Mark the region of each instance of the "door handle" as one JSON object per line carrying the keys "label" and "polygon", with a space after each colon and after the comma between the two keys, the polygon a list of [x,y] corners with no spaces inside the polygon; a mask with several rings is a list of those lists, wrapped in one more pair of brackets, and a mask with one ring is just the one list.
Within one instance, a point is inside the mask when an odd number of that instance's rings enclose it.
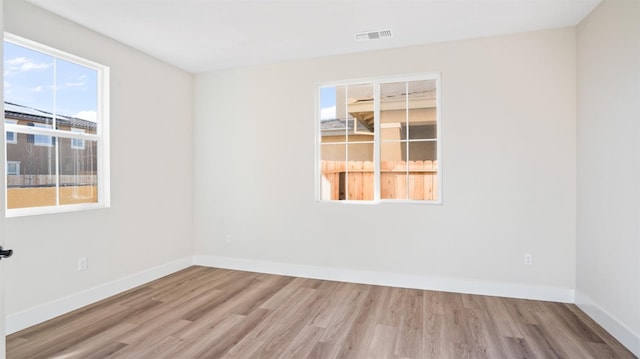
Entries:
{"label": "door handle", "polygon": [[1,245],[0,247],[0,259],[5,258],[11,257],[13,255],[13,251],[14,250],[10,249],[5,250]]}

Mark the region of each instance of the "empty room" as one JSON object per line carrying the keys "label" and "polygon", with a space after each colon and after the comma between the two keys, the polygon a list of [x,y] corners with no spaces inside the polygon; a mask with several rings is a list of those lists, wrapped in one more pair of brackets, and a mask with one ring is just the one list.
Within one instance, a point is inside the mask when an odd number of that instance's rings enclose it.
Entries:
{"label": "empty room", "polygon": [[537,358],[639,358],[640,347],[640,0],[426,0],[422,1],[220,0],[1,0],[3,37],[4,168],[0,230],[0,327],[4,328],[0,358]]}

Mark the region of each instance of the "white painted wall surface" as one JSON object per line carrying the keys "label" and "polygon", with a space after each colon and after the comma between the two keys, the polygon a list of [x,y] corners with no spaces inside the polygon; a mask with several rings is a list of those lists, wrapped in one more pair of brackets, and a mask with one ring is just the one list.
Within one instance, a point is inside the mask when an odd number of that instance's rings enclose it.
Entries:
{"label": "white painted wall surface", "polygon": [[640,2],[627,0],[607,0],[600,5],[577,28],[577,258],[576,303],[640,357]]}
{"label": "white painted wall surface", "polygon": [[[572,301],[575,276],[575,34],[574,28],[561,29],[332,57],[205,73],[194,76],[194,201],[196,262],[329,277],[339,271],[385,277],[406,278],[402,285],[443,288],[442,283],[457,283],[454,289],[464,291],[466,283],[482,283],[466,291]],[[434,71],[442,73],[444,184],[444,206],[394,204],[362,205],[314,202],[314,133],[316,84],[327,81]],[[523,265],[524,252],[534,254],[534,266]]]}
{"label": "white painted wall surface", "polygon": [[[12,259],[4,264],[6,284],[6,306],[9,320],[22,312],[73,296],[138,273],[148,271],[181,258],[190,258],[192,251],[191,151],[192,79],[191,75],[20,0],[6,0],[4,10],[5,30],[111,67],[111,208],[79,212],[4,219],[5,241],[16,251]],[[88,270],[81,272],[75,270],[79,256],[88,257]],[[52,314],[45,310],[39,314]],[[94,300],[99,297],[92,291]]]}

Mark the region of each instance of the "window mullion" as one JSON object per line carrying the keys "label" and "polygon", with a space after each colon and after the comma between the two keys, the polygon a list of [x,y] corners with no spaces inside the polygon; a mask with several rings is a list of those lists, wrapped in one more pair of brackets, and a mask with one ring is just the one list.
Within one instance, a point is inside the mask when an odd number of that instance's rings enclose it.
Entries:
{"label": "window mullion", "polygon": [[405,132],[406,144],[405,142],[406,149],[405,153],[406,153],[405,169],[406,171],[405,175],[406,181],[405,179],[406,184],[405,188],[406,194],[406,199],[411,199],[409,198],[410,188],[410,178],[409,167],[410,169],[409,163],[410,159],[409,146],[409,125],[410,127],[409,118],[409,82],[405,82],[405,128],[406,134]]}
{"label": "window mullion", "polygon": [[373,97],[374,101],[374,201],[379,203],[381,196],[381,148],[381,143],[380,114],[380,83],[376,82],[374,85],[374,93]]}
{"label": "window mullion", "polygon": [[55,141],[54,147],[55,155],[55,164],[54,169],[56,182],[56,205],[59,206],[60,204],[60,185],[59,164],[59,148],[60,148],[59,144],[60,142],[58,137],[54,137]]}
{"label": "window mullion", "polygon": [[[60,187],[59,164],[59,149],[60,137],[51,137],[55,140],[54,145],[55,161],[54,165],[55,181],[55,190],[56,206],[60,206]],[[52,92],[53,100],[52,127],[55,130],[57,130],[57,60],[54,56],[53,61],[53,88]]]}
{"label": "window mullion", "polygon": [[344,200],[349,201],[349,139],[349,131],[348,126],[349,128],[348,101],[348,95],[349,87],[346,85],[344,93],[345,93],[344,100],[344,109],[345,131],[345,163],[344,190],[345,188]]}

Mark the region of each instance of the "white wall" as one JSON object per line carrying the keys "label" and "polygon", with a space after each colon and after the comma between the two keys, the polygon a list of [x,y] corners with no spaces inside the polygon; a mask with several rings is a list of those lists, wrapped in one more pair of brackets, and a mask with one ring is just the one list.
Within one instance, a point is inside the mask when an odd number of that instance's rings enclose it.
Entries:
{"label": "white wall", "polygon": [[[578,304],[638,354],[637,342],[640,331],[640,264],[639,115],[640,77],[635,76],[640,55],[638,2],[606,1],[578,27],[577,45],[575,29],[554,30],[299,61],[201,74],[194,79],[188,74],[19,0],[4,0],[5,30],[111,66],[112,207],[108,209],[2,220],[6,244],[17,251],[11,260],[3,261],[10,327],[29,322],[11,323],[11,318],[44,318],[52,307],[83,303],[83,299],[122,287],[108,285],[141,273],[137,281],[184,266],[195,250],[197,263],[302,275],[476,293],[571,301],[576,287]],[[326,81],[435,71],[442,73],[443,93],[444,205],[349,205],[314,202],[314,129],[316,84]],[[89,257],[89,271],[75,271],[78,256]],[[534,254],[534,266],[523,266],[523,252]],[[576,60],[578,125],[576,154]],[[576,225],[576,155],[578,159]]]}
{"label": "white wall", "polygon": [[[4,288],[5,266],[6,260],[0,262],[0,318],[3,318],[5,313],[5,292]],[[6,359],[6,342],[5,337],[3,334],[0,338],[0,359]],[[0,245],[4,246],[7,249],[4,236],[3,237],[4,229],[3,231],[4,224],[2,220],[0,220]],[[3,10],[4,7],[3,0],[0,0],[0,29],[2,29],[4,21]],[[0,333],[5,333],[5,321],[0,319]],[[5,147],[3,144],[0,148],[0,158],[5,158]],[[5,191],[0,191],[0,203],[5,203]],[[0,188],[4,188],[5,184],[5,176],[0,176]],[[4,98],[4,85],[0,90],[0,97]],[[4,60],[0,65],[0,69],[4,74]],[[4,209],[0,205],[0,215],[4,217]],[[4,59],[3,50],[3,46],[0,50],[0,54]]]}
{"label": "white wall", "polygon": [[[40,318],[53,313],[47,310],[85,304],[77,295],[84,293],[95,299],[101,294],[90,289],[187,258],[192,254],[191,148],[192,112],[192,79],[191,75],[20,0],[6,0],[4,9],[5,31],[37,41],[109,66],[111,70],[111,180],[112,206],[108,209],[4,219],[5,243],[15,250],[14,257],[5,262],[6,286],[6,306],[10,324],[8,329],[22,326],[15,317],[35,309]],[[88,257],[89,269],[83,272],[76,271],[77,258],[81,256]],[[73,296],[74,304],[63,300]],[[103,295],[116,287],[109,287]]]}
{"label": "white wall", "polygon": [[640,1],[603,1],[577,28],[577,222],[577,258],[576,303],[640,357],[640,69]]}
{"label": "white wall", "polygon": [[[575,275],[575,30],[563,29],[315,59],[200,74],[195,77],[194,138],[194,178],[195,252],[199,263],[302,275],[385,282],[410,286],[572,301]],[[391,204],[370,206],[314,202],[314,132],[316,83],[327,81],[433,71],[442,72],[444,183],[444,206]],[[525,251],[534,254],[534,266],[523,265]]]}

